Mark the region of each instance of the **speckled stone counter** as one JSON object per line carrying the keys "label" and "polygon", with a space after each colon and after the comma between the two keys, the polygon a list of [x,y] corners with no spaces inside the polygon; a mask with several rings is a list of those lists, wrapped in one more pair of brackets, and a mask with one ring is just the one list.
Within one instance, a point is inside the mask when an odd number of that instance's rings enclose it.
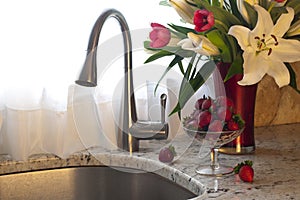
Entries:
{"label": "speckled stone counter", "polygon": [[256,147],[255,153],[250,155],[233,155],[219,154],[220,163],[234,166],[241,161],[253,159],[255,174],[253,183],[245,183],[240,180],[237,175],[230,175],[217,178],[198,175],[194,170],[198,165],[209,163],[209,155],[202,159],[198,157],[200,145],[194,141],[190,141],[185,137],[176,139],[179,141],[172,141],[175,145],[176,149],[179,153],[174,162],[169,164],[160,163],[157,158],[159,148],[163,145],[168,145],[168,141],[152,141],[145,144],[145,148],[141,148],[140,152],[131,154],[125,152],[104,150],[100,148],[92,148],[87,151],[79,152],[66,159],[61,159],[52,155],[34,155],[27,161],[11,161],[8,155],[4,155],[0,156],[0,174],[51,168],[57,168],[75,166],[100,165],[121,166],[136,168],[154,172],[168,178],[173,181],[185,186],[196,193],[203,194],[201,190],[205,190],[206,194],[201,196],[210,199],[273,199],[300,199],[300,124],[293,124],[289,125],[282,125],[267,127],[260,127],[255,129]]}

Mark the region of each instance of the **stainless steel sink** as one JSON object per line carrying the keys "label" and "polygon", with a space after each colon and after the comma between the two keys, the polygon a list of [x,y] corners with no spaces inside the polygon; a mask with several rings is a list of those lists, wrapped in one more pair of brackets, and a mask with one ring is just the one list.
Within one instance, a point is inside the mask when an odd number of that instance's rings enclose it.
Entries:
{"label": "stainless steel sink", "polygon": [[0,175],[0,200],[45,200],[49,199],[60,200],[119,200],[182,200],[197,197],[192,192],[165,178],[153,173],[145,173],[139,170],[126,168],[114,168],[102,166],[98,167],[80,167],[56,169],[27,172],[4,175]]}

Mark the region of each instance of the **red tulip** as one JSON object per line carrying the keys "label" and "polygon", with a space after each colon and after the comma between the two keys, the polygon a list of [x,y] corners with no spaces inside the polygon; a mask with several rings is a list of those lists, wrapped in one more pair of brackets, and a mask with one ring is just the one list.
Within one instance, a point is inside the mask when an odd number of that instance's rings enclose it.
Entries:
{"label": "red tulip", "polygon": [[208,30],[212,28],[214,26],[215,20],[214,22],[214,17],[213,13],[208,11],[208,10],[203,9],[201,10],[196,10],[194,14],[194,19],[193,19],[195,26],[195,30],[199,32],[203,32]]}

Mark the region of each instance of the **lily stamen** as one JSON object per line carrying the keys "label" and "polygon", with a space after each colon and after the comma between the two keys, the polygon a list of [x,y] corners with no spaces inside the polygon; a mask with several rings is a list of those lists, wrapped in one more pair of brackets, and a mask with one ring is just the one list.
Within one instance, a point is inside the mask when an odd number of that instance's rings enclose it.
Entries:
{"label": "lily stamen", "polygon": [[277,39],[275,35],[271,34],[271,37],[275,40],[275,44],[273,45],[277,46],[279,44]]}
{"label": "lily stamen", "polygon": [[264,51],[268,51],[268,54],[266,55],[270,56],[272,52],[272,48],[268,47],[272,45],[277,46],[279,43],[276,36],[272,34],[270,36],[267,40],[265,37],[266,37],[266,34],[262,34],[263,38],[262,39],[258,36],[256,36],[253,38],[257,40],[257,49],[256,54],[257,54]]}
{"label": "lily stamen", "polygon": [[269,56],[270,56],[272,52],[272,48],[269,48],[268,55]]}

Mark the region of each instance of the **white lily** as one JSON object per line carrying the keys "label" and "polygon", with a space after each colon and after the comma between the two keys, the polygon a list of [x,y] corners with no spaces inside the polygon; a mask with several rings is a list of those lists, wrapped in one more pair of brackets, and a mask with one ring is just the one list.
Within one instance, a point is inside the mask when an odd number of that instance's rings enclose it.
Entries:
{"label": "white lily", "polygon": [[194,24],[193,19],[196,8],[191,7],[185,0],[169,0],[169,2],[171,5],[176,11],[183,20],[188,23],[193,24]]}
{"label": "white lily", "polygon": [[189,50],[193,51],[202,55],[210,56],[215,55],[219,55],[220,53],[217,47],[214,44],[213,45],[209,39],[202,35],[198,35],[191,32],[190,32],[186,35],[189,37],[182,40],[177,44],[183,48],[181,49]]}
{"label": "white lily", "polygon": [[232,26],[229,31],[229,34],[233,36],[237,39],[240,46],[243,51],[243,55],[244,63],[243,62],[244,75],[242,80],[238,82],[241,85],[251,85],[260,81],[266,73],[275,79],[278,86],[281,87],[289,84],[290,80],[290,75],[288,70],[284,63],[285,62],[289,63],[299,61],[300,59],[300,41],[283,39],[283,35],[287,32],[294,17],[294,10],[288,7],[287,9],[288,13],[281,15],[275,25],[274,25],[270,15],[264,8],[258,5],[254,5],[255,10],[258,12],[258,18],[256,26],[252,31],[245,27],[238,25]]}

